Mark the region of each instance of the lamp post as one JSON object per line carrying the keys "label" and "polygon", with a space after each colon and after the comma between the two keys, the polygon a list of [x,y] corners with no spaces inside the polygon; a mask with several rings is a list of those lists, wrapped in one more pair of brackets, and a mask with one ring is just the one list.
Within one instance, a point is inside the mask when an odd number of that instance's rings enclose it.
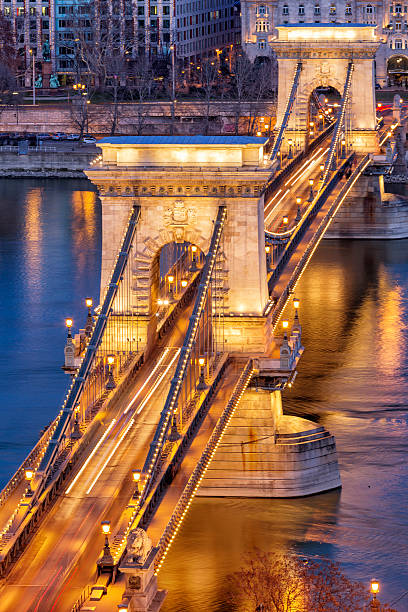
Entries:
{"label": "lamp post", "polygon": [[314,194],[313,189],[314,180],[315,179],[311,178],[309,180],[310,191],[309,196],[309,201],[312,202],[314,198]]}
{"label": "lamp post", "polygon": [[205,362],[205,358],[203,357],[199,357],[199,361],[198,359],[200,369],[199,382],[197,386],[197,390],[203,391],[207,389],[208,387],[205,381],[204,370]]}
{"label": "lamp post", "polygon": [[190,268],[190,272],[195,272],[198,270],[197,265],[196,259],[197,247],[196,245],[192,245],[191,249],[192,255],[192,260]]}
{"label": "lamp post", "polygon": [[341,156],[343,160],[346,156],[346,142],[344,138],[341,142]]}
{"label": "lamp post", "polygon": [[111,390],[115,388],[116,384],[113,375],[113,366],[115,359],[113,355],[109,355],[107,358],[108,366],[108,380],[106,386],[106,390]]}
{"label": "lamp post", "polygon": [[32,58],[32,89],[33,101],[33,105],[36,105],[36,101],[35,82],[35,61],[34,50],[30,48],[29,52]]}
{"label": "lamp post", "polygon": [[188,283],[189,282],[185,279],[182,279],[181,282],[181,286],[184,290],[187,287]]}
{"label": "lamp post", "polygon": [[33,492],[31,486],[31,482],[33,478],[34,474],[34,472],[31,468],[27,468],[25,471],[25,478],[27,482],[27,488],[25,492],[25,497],[29,497],[33,496]]}
{"label": "lamp post", "polygon": [[288,141],[289,148],[288,153],[288,159],[292,159],[293,158],[292,149],[293,141],[294,140],[290,139]]}
{"label": "lamp post", "polygon": [[320,164],[319,169],[320,167],[320,174],[321,172],[319,180],[322,182],[324,177],[324,164]]}
{"label": "lamp post", "polygon": [[173,285],[175,278],[173,275],[169,275],[167,278],[169,286],[169,290],[168,288],[169,294],[169,299],[172,303],[174,300],[174,290]]}
{"label": "lamp post", "polygon": [[75,416],[74,425],[73,430],[71,435],[71,439],[78,439],[82,436],[81,435],[78,418],[80,410],[80,405],[79,403],[76,407],[74,412]]}
{"label": "lamp post", "polygon": [[298,223],[301,219],[301,201],[302,201],[300,197],[297,197],[296,200],[297,208],[297,212],[295,220]]}
{"label": "lamp post", "polygon": [[66,326],[68,331],[67,334],[67,338],[72,339],[71,329],[73,324],[73,320],[71,318],[67,318],[65,321]]}
{"label": "lamp post", "polygon": [[86,336],[90,337],[92,333],[93,323],[93,319],[91,311],[91,308],[93,304],[93,302],[91,298],[86,298],[85,303],[88,309],[87,320],[85,328],[85,332]]}
{"label": "lamp post", "polygon": [[267,268],[267,272],[271,271],[270,270],[271,262],[271,257],[270,253],[271,249],[270,245],[266,245],[265,248],[266,258]]}
{"label": "lamp post", "polygon": [[289,219],[287,215],[285,215],[282,220],[283,226],[286,227],[288,225],[289,221]]}
{"label": "lamp post", "polygon": [[287,340],[287,332],[289,324],[290,323],[286,320],[282,321],[282,327],[284,331],[284,340]]}
{"label": "lamp post", "polygon": [[133,481],[135,484],[135,490],[133,494],[133,499],[137,499],[140,493],[139,488],[139,484],[141,477],[141,470],[137,469],[133,469],[135,470],[132,470],[132,477]]}
{"label": "lamp post", "polygon": [[103,552],[103,555],[99,562],[100,565],[108,565],[113,566],[113,558],[110,550],[109,541],[108,537],[110,533],[110,521],[102,521],[101,525],[102,533],[105,537]]}
{"label": "lamp post", "polygon": [[376,579],[372,579],[370,585],[370,589],[372,596],[371,606],[371,610],[375,611],[378,610],[379,606],[379,602],[377,598],[377,595],[379,591],[379,583]]}

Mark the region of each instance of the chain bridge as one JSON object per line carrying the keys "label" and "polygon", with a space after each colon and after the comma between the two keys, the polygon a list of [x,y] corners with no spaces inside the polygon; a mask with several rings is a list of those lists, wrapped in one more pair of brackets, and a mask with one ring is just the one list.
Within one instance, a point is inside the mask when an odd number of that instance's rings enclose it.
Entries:
{"label": "chain bridge", "polygon": [[[386,127],[375,118],[373,59],[377,44],[373,26],[306,24],[279,27],[279,38],[274,45],[279,65],[278,119],[273,144],[259,137],[110,137],[99,141],[102,152],[85,172],[97,188],[102,204],[103,235],[100,304],[75,336],[69,328],[64,366],[73,378],[60,411],[0,495],[0,556],[2,609],[38,612],[57,610],[159,610],[166,594],[157,587],[157,577],[195,495],[220,496],[294,497],[332,489],[341,486],[334,438],[328,431],[307,420],[285,415],[280,392],[293,384],[302,350],[300,309],[295,286],[334,217],[368,167],[381,157],[381,148],[393,140],[398,120]],[[316,89],[322,86],[336,88],[339,97],[324,101]]]}

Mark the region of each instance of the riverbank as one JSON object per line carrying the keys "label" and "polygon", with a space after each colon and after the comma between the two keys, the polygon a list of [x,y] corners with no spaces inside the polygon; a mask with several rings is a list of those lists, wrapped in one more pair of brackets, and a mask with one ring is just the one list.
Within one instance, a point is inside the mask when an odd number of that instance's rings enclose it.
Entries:
{"label": "riverbank", "polygon": [[98,153],[99,149],[95,146],[87,147],[86,150],[82,150],[80,145],[71,145],[64,148],[52,146],[52,151],[40,150],[31,151],[24,155],[19,155],[16,147],[0,147],[0,178],[86,178],[83,169],[88,166]]}

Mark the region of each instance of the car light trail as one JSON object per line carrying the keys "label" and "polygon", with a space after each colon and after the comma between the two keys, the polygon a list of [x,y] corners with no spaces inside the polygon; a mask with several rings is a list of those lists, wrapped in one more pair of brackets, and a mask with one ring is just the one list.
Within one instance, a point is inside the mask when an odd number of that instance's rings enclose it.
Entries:
{"label": "car light trail", "polygon": [[134,419],[132,418],[128,424],[124,431],[111,452],[105,461],[102,467],[86,492],[87,496],[90,493],[108,463],[117,449],[128,432],[130,428],[134,423]]}
{"label": "car light trail", "polygon": [[[87,496],[91,492],[94,486],[112,457],[127,434],[130,428],[134,423],[134,418],[132,418],[120,437],[117,442],[113,449],[107,458],[86,492]],[[177,358],[181,350],[182,349],[178,349],[170,362],[162,374],[158,378],[154,384],[152,388],[136,412],[136,414],[140,414],[141,411],[151,396],[156,390],[162,381]]]}
{"label": "car light trail", "polygon": [[64,494],[69,494],[69,493],[83,472],[94,455],[109,433],[116,422],[116,419],[113,419],[105,432],[95,447],[78,473]]}
{"label": "car light trail", "polygon": [[138,397],[149,381],[160,366],[170,350],[170,348],[166,348],[163,352],[159,360],[143,384],[139,389],[131,401],[126,408],[124,412],[124,414],[126,414],[130,408],[131,408]]}
{"label": "car light trail", "polygon": [[182,349],[178,349],[166,369],[160,376],[157,380],[154,386],[147,396],[143,401],[139,408],[137,409],[136,414],[140,414],[140,413],[144,407],[151,396],[160,384],[179,355],[181,350]]}

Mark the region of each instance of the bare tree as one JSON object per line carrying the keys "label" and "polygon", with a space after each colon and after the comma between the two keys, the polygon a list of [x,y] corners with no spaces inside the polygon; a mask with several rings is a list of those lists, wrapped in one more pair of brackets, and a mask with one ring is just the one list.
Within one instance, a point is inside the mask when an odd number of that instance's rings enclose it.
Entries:
{"label": "bare tree", "polygon": [[142,134],[146,119],[149,110],[147,102],[152,96],[155,86],[154,73],[152,63],[149,57],[145,54],[136,57],[130,62],[131,66],[128,73],[128,77],[127,94],[134,103],[134,107],[136,111],[136,132],[138,136]]}
{"label": "bare tree", "polygon": [[[248,612],[369,612],[372,608],[366,587],[360,583],[349,580],[341,571],[337,565],[329,561],[317,562],[305,562],[293,556],[257,551],[253,554],[247,556],[243,568],[229,577],[230,591],[230,601],[236,605],[237,609],[243,609]],[[397,612],[389,607],[378,602],[375,612]]]}
{"label": "bare tree", "polygon": [[215,91],[217,86],[218,76],[218,69],[217,62],[211,59],[207,59],[202,62],[199,73],[199,80],[201,87],[201,91],[204,98],[205,106],[205,113],[204,117],[205,121],[204,128],[204,134],[208,136],[209,130],[209,122],[211,106],[211,101],[213,100]]}
{"label": "bare tree", "polygon": [[16,84],[16,73],[17,59],[16,54],[15,39],[12,27],[10,21],[4,17],[4,15],[0,13],[0,93],[8,92],[11,96]]}

